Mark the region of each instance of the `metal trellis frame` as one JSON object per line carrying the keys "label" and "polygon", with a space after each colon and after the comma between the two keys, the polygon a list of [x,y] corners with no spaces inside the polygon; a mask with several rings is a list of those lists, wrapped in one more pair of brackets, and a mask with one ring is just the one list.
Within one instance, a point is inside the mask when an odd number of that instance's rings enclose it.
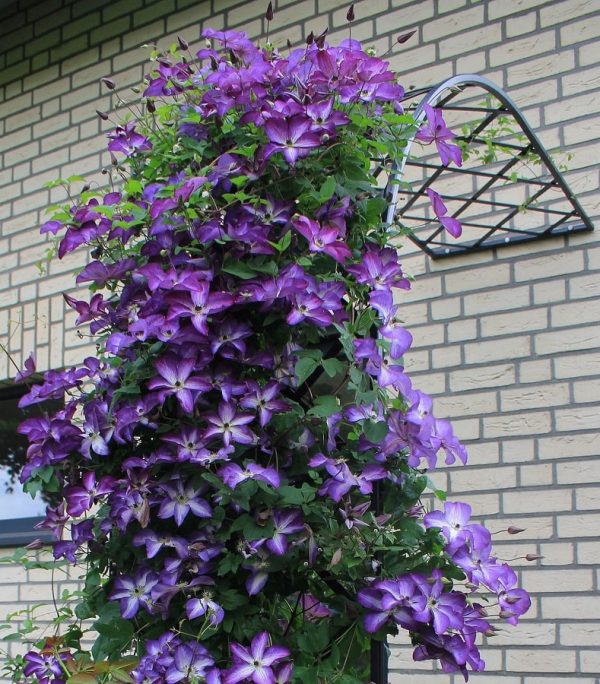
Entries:
{"label": "metal trellis frame", "polygon": [[[562,174],[512,99],[490,81],[482,76],[467,74],[453,77],[432,88],[423,88],[409,92],[404,100],[421,99],[413,114],[418,125],[426,118],[425,105],[441,108],[446,116],[461,116],[470,123],[463,135],[456,135],[456,141],[468,149],[496,149],[502,158],[489,161],[479,158],[476,164],[465,163],[463,167],[445,166],[432,154],[419,159],[411,154],[415,138],[414,134],[406,143],[402,158],[393,163],[384,194],[389,203],[385,218],[387,225],[398,224],[410,228],[409,238],[430,257],[437,258],[571,233],[594,230],[591,221],[569,187]],[[430,187],[437,187],[438,182],[449,189],[437,189],[450,206],[448,215],[458,219],[463,227],[463,234],[459,240],[447,236],[442,226],[431,212],[425,191]],[[473,102],[473,89],[485,92],[487,100],[481,103]],[[531,167],[526,165],[532,160],[540,166],[540,173],[530,178]],[[493,128],[506,119],[512,119],[514,126],[512,132],[501,126]],[[522,225],[522,217],[526,212],[537,225]],[[471,183],[468,189],[457,192],[454,187]],[[528,172],[521,177],[516,171],[523,165]],[[520,197],[520,201],[504,197],[509,192]],[[409,172],[421,176],[411,181],[407,179]]]}

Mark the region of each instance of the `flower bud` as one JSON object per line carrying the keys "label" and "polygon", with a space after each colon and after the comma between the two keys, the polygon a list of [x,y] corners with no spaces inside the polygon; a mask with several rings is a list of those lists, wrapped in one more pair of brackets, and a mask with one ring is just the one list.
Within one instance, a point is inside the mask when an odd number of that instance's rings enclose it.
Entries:
{"label": "flower bud", "polygon": [[543,556],[537,554],[531,553],[527,554],[526,553],[525,559],[528,561],[533,561],[538,560],[543,558]]}
{"label": "flower bud", "polygon": [[403,34],[399,35],[396,40],[397,44],[402,44],[408,41],[416,32],[416,30]]}
{"label": "flower bud", "polygon": [[96,110],[97,115],[103,120],[105,121],[108,120],[109,117],[107,113],[99,110]]}
{"label": "flower bud", "polygon": [[101,78],[101,82],[110,90],[115,90],[116,86],[115,82],[111,79],[106,77],[102,77],[104,78]]}
{"label": "flower bud", "polygon": [[182,50],[188,50],[189,46],[188,42],[183,38],[179,35],[177,39],[179,45]]}
{"label": "flower bud", "polygon": [[354,4],[351,4],[346,16],[347,21],[350,22],[354,21],[355,17],[354,8]]}
{"label": "flower bud", "polygon": [[269,22],[273,20],[274,15],[272,2],[269,2],[265,16],[266,20]]}
{"label": "flower bud", "polygon": [[148,112],[153,113],[156,111],[156,107],[153,101],[154,100],[148,99],[146,102],[146,107],[148,111]]}
{"label": "flower bud", "polygon": [[507,530],[508,533],[512,535],[518,534],[526,530],[524,529],[526,528],[522,528],[515,526],[509,526]]}

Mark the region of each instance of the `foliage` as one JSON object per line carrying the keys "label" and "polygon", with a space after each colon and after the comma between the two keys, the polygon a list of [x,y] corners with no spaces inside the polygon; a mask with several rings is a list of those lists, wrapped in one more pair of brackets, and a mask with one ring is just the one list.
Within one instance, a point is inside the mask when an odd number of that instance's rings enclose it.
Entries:
{"label": "foliage", "polygon": [[[79,197],[56,210],[41,232],[60,235],[58,257],[89,245],[92,259],[75,280],[90,287],[90,301],[64,297],[96,339],[98,352],[77,368],[48,372],[20,403],[24,406],[67,395],[65,408],[42,418],[28,418],[19,428],[31,443],[22,477],[28,491],[49,491],[61,496],[42,526],[55,532],[54,557],[85,565],[85,582],[72,627],[23,657],[23,674],[43,682],[264,682],[364,684],[369,643],[405,628],[412,635],[416,659],[438,658],[447,672],[483,668],[474,635],[494,632],[478,590],[495,595],[500,617],[514,623],[529,603],[512,570],[492,556],[489,532],[469,521],[470,507],[455,502],[425,516],[420,499],[440,452],[448,464],[467,457],[447,422],[433,417],[430,398],[413,387],[401,361],[412,342],[392,293],[410,288],[381,217],[386,206],[376,188],[373,166],[399,156],[416,125],[398,104],[403,93],[388,65],[351,40],[330,48],[322,35],[284,56],[268,46],[257,49],[243,33],[204,31],[214,44],[185,59],[185,40],[168,55],[157,55],[144,92],[144,109],[108,134],[112,164],[109,190],[84,188]],[[427,124],[416,133],[421,142],[435,144],[445,164],[461,159],[440,111],[429,108]],[[79,645],[80,620],[93,620],[96,636],[90,654]],[[434,211],[453,236],[461,231],[433,190]]]}

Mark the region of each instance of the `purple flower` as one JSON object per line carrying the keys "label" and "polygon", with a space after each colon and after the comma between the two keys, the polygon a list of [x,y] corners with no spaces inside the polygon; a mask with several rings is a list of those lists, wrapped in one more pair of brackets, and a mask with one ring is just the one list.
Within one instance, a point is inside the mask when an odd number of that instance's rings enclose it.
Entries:
{"label": "purple flower", "polygon": [[122,152],[126,156],[130,156],[139,151],[146,151],[152,149],[152,146],[147,138],[135,131],[135,124],[130,122],[122,126],[117,126],[114,132],[107,135],[111,142],[108,145],[108,150],[112,152]]}
{"label": "purple flower", "polygon": [[206,392],[211,389],[211,384],[201,377],[190,377],[195,367],[194,359],[179,359],[174,356],[166,356],[156,361],[155,366],[160,375],[151,379],[148,384],[149,389],[159,389],[158,395],[162,403],[167,396],[175,395],[183,410],[188,414],[192,414],[194,409],[194,392],[199,393]]}
{"label": "purple flower", "polygon": [[304,525],[302,515],[298,510],[289,510],[280,510],[274,511],[273,516],[274,530],[273,537],[266,542],[267,548],[274,554],[280,556],[284,555],[288,547],[288,541],[287,536],[304,531]]}
{"label": "purple flower", "polygon": [[207,616],[211,626],[216,627],[221,623],[224,617],[224,609],[207,595],[200,598],[189,599],[185,604],[186,614],[189,620],[192,620],[202,616]]}
{"label": "purple flower", "polygon": [[275,675],[272,666],[289,657],[290,653],[287,648],[279,646],[269,646],[270,640],[269,635],[265,630],[254,637],[249,648],[236,643],[231,645],[231,651],[233,659],[233,667],[225,673],[224,684],[234,684],[247,680],[257,684],[275,684]]}
{"label": "purple flower", "polygon": [[490,541],[490,534],[484,527],[474,524],[469,524],[472,510],[468,504],[460,503],[445,502],[444,512],[434,511],[427,514],[424,518],[424,524],[426,528],[439,528],[447,541],[446,550],[451,554],[465,544],[478,548],[486,547]]}
{"label": "purple flower", "polygon": [[159,580],[158,576],[153,571],[146,569],[140,569],[133,577],[123,576],[117,578],[114,583],[113,590],[109,596],[110,600],[120,600],[121,615],[124,619],[132,619],[143,605],[150,612],[153,603],[152,598],[152,589],[158,584]]}
{"label": "purple flower", "polygon": [[235,404],[228,402],[220,402],[217,414],[207,414],[205,417],[210,424],[204,435],[205,439],[218,435],[222,437],[223,442],[225,446],[229,446],[231,442],[243,444],[252,444],[255,440],[255,434],[246,426],[255,419],[252,414],[237,413]]}
{"label": "purple flower", "polygon": [[253,479],[265,482],[275,488],[280,487],[280,477],[278,473],[275,469],[268,467],[263,467],[255,463],[249,463],[243,468],[234,463],[226,463],[218,472],[219,476],[228,487],[234,489],[241,483],[249,479]]}
{"label": "purple flower", "polygon": [[214,660],[205,647],[198,643],[191,644],[182,644],[177,646],[173,653],[173,661],[166,673],[165,680],[166,684],[175,684],[178,682],[191,682],[204,680],[208,671],[214,664]]}
{"label": "purple flower", "polygon": [[254,381],[248,381],[247,386],[249,393],[244,395],[240,401],[240,405],[245,408],[250,408],[258,410],[260,426],[265,427],[269,422],[274,412],[278,413],[288,411],[289,407],[287,401],[275,398],[280,396],[281,387],[279,383],[275,381],[270,381],[262,388]]}
{"label": "purple flower", "polygon": [[431,188],[427,188],[426,192],[431,202],[434,212],[440,223],[453,237],[458,238],[462,232],[462,227],[459,221],[452,217],[447,215],[447,208],[440,195]]}
{"label": "purple flower", "polygon": [[290,117],[282,118],[275,117],[268,119],[265,125],[265,132],[270,142],[264,147],[263,158],[266,160],[275,153],[281,151],[284,157],[291,165],[295,165],[298,159],[307,156],[311,150],[319,146],[321,142],[320,137],[311,131],[313,122],[309,117],[302,115],[295,115]]}
{"label": "purple flower", "polygon": [[344,264],[352,255],[348,247],[340,238],[337,228],[330,226],[322,226],[317,222],[310,219],[305,216],[297,216],[291,221],[294,228],[309,242],[309,251],[314,252],[322,252],[330,256],[339,263]]}
{"label": "purple flower", "polygon": [[71,486],[65,491],[66,509],[69,515],[77,517],[89,510],[98,498],[112,492],[116,482],[115,478],[108,476],[103,476],[97,484],[94,471],[88,471],[83,475],[81,485]]}
{"label": "purple flower", "polygon": [[174,518],[177,526],[181,526],[189,512],[200,518],[210,518],[212,514],[212,510],[208,503],[200,496],[200,490],[194,488],[192,484],[185,485],[180,478],[173,479],[173,484],[165,484],[161,485],[161,490],[166,495],[162,499],[158,514],[158,517],[162,519]]}
{"label": "purple flower", "polygon": [[448,142],[454,139],[454,135],[450,129],[445,124],[442,114],[441,109],[431,107],[428,103],[423,106],[427,119],[427,124],[418,131],[415,136],[416,139],[426,144],[435,143],[438,152],[443,165],[447,166],[452,160],[459,168],[462,164],[462,154],[459,147]]}
{"label": "purple flower", "polygon": [[35,356],[32,351],[25,361],[23,370],[19,370],[15,376],[14,380],[16,384],[17,383],[21,382],[28,378],[36,372],[36,365]]}

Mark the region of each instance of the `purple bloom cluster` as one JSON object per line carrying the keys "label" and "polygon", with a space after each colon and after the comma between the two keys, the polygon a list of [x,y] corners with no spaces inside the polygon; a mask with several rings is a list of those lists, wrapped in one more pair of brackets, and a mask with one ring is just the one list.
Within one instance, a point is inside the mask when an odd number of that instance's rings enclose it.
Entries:
{"label": "purple bloom cluster", "polygon": [[418,644],[414,653],[415,660],[439,659],[445,672],[461,671],[468,679],[467,666],[476,671],[484,669],[484,663],[475,642],[477,634],[494,635],[494,628],[488,620],[490,606],[485,608],[472,598],[479,587],[497,595],[498,616],[515,625],[519,617],[530,608],[530,599],[525,591],[515,587],[516,575],[508,565],[499,563],[496,557],[491,555],[491,537],[487,529],[478,524],[470,522],[471,508],[467,504],[447,502],[443,511],[433,511],[424,517],[425,527],[439,529],[445,538],[445,550],[455,564],[463,570],[468,582],[469,593],[445,587],[443,573],[436,569],[428,577],[414,573],[390,580],[377,580],[358,593],[358,601],[367,611],[364,620],[365,631],[372,633],[391,623],[409,631]]}
{"label": "purple bloom cluster", "polygon": [[[202,35],[216,44],[197,53],[198,63],[161,57],[148,77],[144,97],[151,117],[122,125],[108,135],[110,154],[123,154],[131,176],[119,191],[87,192],[41,228],[60,237],[59,257],[81,246],[92,246],[92,260],[76,278],[91,288],[90,301],[64,297],[98,341],[99,353],[76,368],[48,372],[20,402],[23,406],[67,396],[63,410],[24,421],[20,428],[30,444],[22,480],[50,490],[57,499],[41,526],[55,532],[54,556],[74,562],[81,558],[108,577],[83,606],[86,614],[100,613],[107,600],[119,605],[120,623],[131,621],[146,650],[132,676],[138,684],[182,682],[284,684],[302,660],[309,632],[318,627],[331,642],[355,620],[346,600],[355,598],[370,611],[364,626],[370,632],[399,625],[420,635],[415,657],[437,657],[463,670],[466,663],[479,670],[473,636],[485,623],[471,599],[447,589],[435,567],[444,562],[498,595],[502,617],[514,622],[527,603],[509,570],[489,556],[489,535],[449,504],[444,516],[431,513],[419,525],[423,466],[434,467],[441,452],[447,464],[467,457],[448,422],[433,417],[431,399],[413,387],[402,361],[412,342],[395,295],[410,287],[394,249],[388,246],[373,175],[367,170],[378,135],[403,134],[395,104],[403,93],[386,61],[365,53],[355,40],[331,48],[321,38],[287,54],[255,47],[243,33],[206,30]],[[414,568],[422,559],[422,539],[435,539],[438,528],[448,543],[431,555],[431,573],[387,580],[386,560],[372,562],[383,536],[392,541],[405,521],[415,522],[414,541],[404,553]],[[419,139],[437,144],[442,160],[460,162],[440,114],[432,110]],[[54,661],[30,656],[29,670],[44,682],[61,681]],[[391,502],[389,514],[374,509],[375,488]],[[109,659],[134,648],[131,641],[106,647]],[[359,680],[364,674],[364,658],[345,660]],[[313,391],[320,375],[332,381],[327,392]],[[382,577],[364,588],[375,567]],[[349,590],[341,596],[335,573]],[[30,359],[21,378],[35,369]]]}

